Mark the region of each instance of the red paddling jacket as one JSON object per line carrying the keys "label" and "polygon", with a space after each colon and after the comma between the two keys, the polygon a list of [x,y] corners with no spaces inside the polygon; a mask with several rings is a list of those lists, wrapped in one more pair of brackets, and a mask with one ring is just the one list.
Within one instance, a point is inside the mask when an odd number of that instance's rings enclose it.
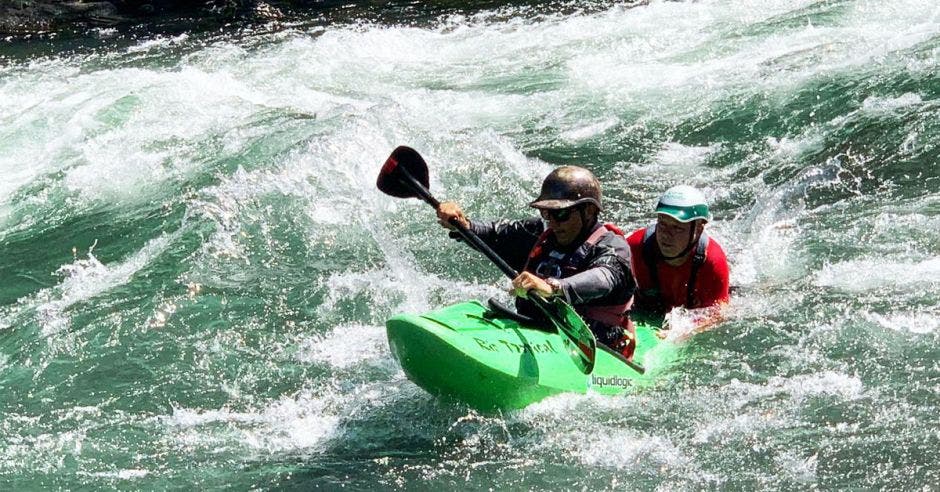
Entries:
{"label": "red paddling jacket", "polygon": [[627,239],[632,255],[632,268],[638,285],[634,309],[662,315],[679,305],[691,309],[711,306],[729,300],[729,269],[725,253],[717,241],[703,233],[688,260],[677,266],[671,266],[662,259],[655,237],[655,224],[632,233]]}

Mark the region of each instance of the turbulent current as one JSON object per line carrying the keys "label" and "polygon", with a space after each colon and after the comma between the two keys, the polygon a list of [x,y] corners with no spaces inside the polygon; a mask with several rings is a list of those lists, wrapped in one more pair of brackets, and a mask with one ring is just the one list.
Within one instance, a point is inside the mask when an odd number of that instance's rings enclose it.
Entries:
{"label": "turbulent current", "polygon": [[[932,489],[940,481],[940,5],[934,0],[712,0],[673,2],[652,0],[649,4],[487,5],[461,12],[450,3],[416,12],[412,2],[374,17],[366,12],[213,32],[133,35],[97,29],[76,40],[53,39],[42,54],[8,40],[0,49],[0,489],[404,488],[409,489]],[[386,346],[384,321],[398,312],[419,312],[462,300],[506,295],[507,282],[481,256],[448,238],[424,203],[389,199],[374,188],[377,171],[391,150],[402,143],[418,148],[431,166],[431,189],[439,198],[459,201],[472,217],[525,217],[542,178],[556,165],[575,163],[593,169],[605,186],[606,218],[629,230],[649,223],[657,195],[672,184],[689,183],[705,191],[716,215],[709,229],[728,251],[735,289],[725,322],[685,343],[679,361],[660,370],[656,384],[619,397],[565,394],[514,412],[479,413],[459,403],[435,398],[407,380]],[[681,327],[693,314],[675,313],[670,321]]]}

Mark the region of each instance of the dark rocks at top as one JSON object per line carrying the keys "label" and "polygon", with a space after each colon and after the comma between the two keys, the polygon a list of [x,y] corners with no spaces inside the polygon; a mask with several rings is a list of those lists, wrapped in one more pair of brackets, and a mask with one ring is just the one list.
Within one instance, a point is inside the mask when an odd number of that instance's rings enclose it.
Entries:
{"label": "dark rocks at top", "polygon": [[160,16],[184,15],[205,19],[222,21],[236,19],[276,19],[282,15],[280,9],[295,5],[331,3],[320,0],[296,1],[273,0],[269,1],[255,0],[104,0],[100,1],[62,0],[0,0],[0,35],[21,35],[93,27],[107,27],[130,23],[146,22]]}

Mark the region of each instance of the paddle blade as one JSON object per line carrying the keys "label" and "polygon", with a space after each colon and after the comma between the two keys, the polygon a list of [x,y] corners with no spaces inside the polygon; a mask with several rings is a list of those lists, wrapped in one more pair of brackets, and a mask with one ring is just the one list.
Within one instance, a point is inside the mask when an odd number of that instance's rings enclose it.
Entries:
{"label": "paddle blade", "polygon": [[584,374],[590,374],[593,370],[596,357],[596,341],[588,326],[572,307],[561,298],[555,298],[545,304],[545,311],[549,319],[562,335],[562,339],[574,362]]}
{"label": "paddle blade", "polygon": [[377,186],[379,190],[388,195],[400,198],[421,198],[414,189],[402,178],[403,170],[406,171],[427,189],[429,188],[429,173],[427,165],[421,155],[415,150],[406,146],[399,146],[393,151],[384,164],[377,179]]}

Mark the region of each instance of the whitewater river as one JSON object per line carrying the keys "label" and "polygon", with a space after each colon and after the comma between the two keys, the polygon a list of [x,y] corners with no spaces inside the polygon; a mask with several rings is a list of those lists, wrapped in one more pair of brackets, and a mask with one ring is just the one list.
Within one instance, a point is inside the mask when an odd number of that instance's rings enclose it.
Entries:
{"label": "whitewater river", "polygon": [[[654,2],[633,8],[611,3],[479,7],[460,14],[449,1],[437,6],[387,5],[380,14],[337,8],[306,20],[203,33],[154,35],[93,29],[82,38],[0,42],[0,489],[404,488],[409,489],[602,489],[673,490],[936,489],[940,479],[940,6],[935,0],[717,0]],[[461,202],[473,217],[525,217],[542,177],[556,165],[575,163],[591,168],[604,183],[607,219],[631,229],[648,223],[658,193],[682,182],[703,188],[716,214],[710,229],[728,251],[736,290],[725,323],[683,345],[681,361],[661,369],[657,385],[620,397],[570,395],[551,398],[520,411],[486,414],[429,395],[406,379],[386,346],[384,320],[400,311],[418,312],[466,299],[503,295],[508,283],[481,256],[448,239],[425,204],[388,198],[375,189],[375,177],[386,156],[399,143],[414,146],[427,158],[436,196]]]}

